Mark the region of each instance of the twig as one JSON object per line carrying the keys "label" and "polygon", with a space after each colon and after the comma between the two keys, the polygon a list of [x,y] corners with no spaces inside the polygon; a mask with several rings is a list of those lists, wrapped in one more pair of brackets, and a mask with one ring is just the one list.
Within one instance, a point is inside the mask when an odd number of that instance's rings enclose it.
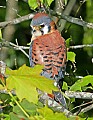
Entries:
{"label": "twig", "polygon": [[83,107],[84,109],[84,106],[91,104],[93,104],[93,101],[89,101],[89,102],[81,104],[81,105],[75,107],[70,110],[71,111],[75,110],[77,108]]}
{"label": "twig", "polygon": [[86,47],[93,47],[93,44],[85,44],[87,45],[82,45],[70,46],[69,49],[78,49]]}
{"label": "twig", "polygon": [[78,18],[73,17],[71,16],[63,15],[60,17],[68,21],[69,22],[79,25],[85,27],[93,29],[93,23],[89,23]]}
{"label": "twig", "polygon": [[12,48],[16,50],[20,50],[22,52],[29,58],[29,55],[23,50],[25,49],[29,49],[29,47],[21,46],[15,44],[11,42],[6,41],[2,41],[1,43],[0,41],[0,48],[3,47],[8,47]]}
{"label": "twig", "polygon": [[[75,78],[80,79],[84,78],[82,77],[84,76],[75,76]],[[70,73],[65,73],[65,76],[71,76],[69,77],[74,76],[69,74]]]}
{"label": "twig", "polygon": [[29,57],[29,56],[23,49],[19,47],[19,50],[25,54],[28,59]]}
{"label": "twig", "polygon": [[[19,46],[16,40],[17,45],[11,42],[6,41],[2,40],[4,41],[0,42],[0,48],[4,47],[8,47],[13,48],[13,49],[22,51],[25,55],[29,58],[28,54],[23,50],[28,50],[30,48],[26,46]],[[69,46],[69,49],[78,49],[86,47],[93,47],[93,44],[87,44],[85,45],[79,45],[73,46]],[[77,75],[77,77],[78,77],[78,76]],[[81,79],[81,76],[80,77]]]}
{"label": "twig", "polygon": [[9,42],[9,45],[14,48],[14,49],[19,50],[19,48],[27,50],[28,49],[30,48],[26,46],[19,46],[11,42]]}
{"label": "twig", "polygon": [[93,104],[89,105],[81,110],[80,113],[84,113],[92,109],[93,109]]}
{"label": "twig", "polygon": [[0,6],[0,8],[6,8],[6,6]]}
{"label": "twig", "polygon": [[69,91],[65,91],[65,93],[68,97],[73,98],[88,99],[93,99],[93,93],[85,92],[79,92]]}
{"label": "twig", "polygon": [[[0,47],[12,47],[12,45],[14,49],[19,50],[19,48],[23,49],[27,49],[26,50],[30,48],[26,46],[19,46],[11,42],[6,41],[2,41],[1,43],[0,41]],[[86,47],[93,47],[93,44],[87,44],[85,45],[79,45],[73,46],[69,46],[69,49],[78,49]]]}
{"label": "twig", "polygon": [[[22,49],[25,48],[24,46],[20,46],[13,43],[9,42],[11,46],[13,46],[14,49],[19,50],[22,52],[29,58],[29,55]],[[27,48],[28,47],[26,47],[26,48]],[[29,47],[28,48],[29,50]]]}

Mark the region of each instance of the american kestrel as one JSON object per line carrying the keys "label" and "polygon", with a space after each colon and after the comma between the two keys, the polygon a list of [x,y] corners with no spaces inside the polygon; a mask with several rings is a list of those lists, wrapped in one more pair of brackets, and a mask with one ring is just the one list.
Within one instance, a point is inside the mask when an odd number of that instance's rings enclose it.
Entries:
{"label": "american kestrel", "polygon": [[32,67],[37,64],[44,65],[44,69],[42,71],[41,75],[47,77],[47,78],[55,80],[58,85],[59,83],[59,81],[63,79],[61,78],[64,78],[64,75],[66,67],[66,46],[64,38],[62,37],[61,36],[59,32],[56,28],[55,22],[50,18],[48,14],[44,13],[37,13],[33,18],[31,22],[32,34],[31,43],[29,51],[29,56],[30,66]]}

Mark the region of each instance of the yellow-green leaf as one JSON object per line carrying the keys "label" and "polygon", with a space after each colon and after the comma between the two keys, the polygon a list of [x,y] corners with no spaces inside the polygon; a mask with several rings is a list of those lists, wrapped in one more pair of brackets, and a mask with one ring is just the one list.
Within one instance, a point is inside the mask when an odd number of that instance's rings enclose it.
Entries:
{"label": "yellow-green leaf", "polygon": [[50,6],[51,4],[54,0],[47,0],[48,5]]}
{"label": "yellow-green leaf", "polygon": [[66,82],[63,82],[63,84],[62,89],[67,90],[68,90],[68,86]]}
{"label": "yellow-green leaf", "polygon": [[75,58],[76,54],[73,52],[67,52],[67,60],[69,60],[73,62],[75,62]]}
{"label": "yellow-green leaf", "polygon": [[[91,83],[93,87],[93,75],[87,75],[89,76],[85,76],[85,77],[81,79],[76,82],[75,81],[75,85],[74,83],[70,88],[70,90],[75,91],[82,91],[82,87],[86,86]],[[88,85],[88,87],[89,87],[89,86]]]}
{"label": "yellow-green leaf", "polygon": [[38,65],[32,68],[30,67],[26,67],[28,66],[24,65],[17,70],[11,70],[6,71],[6,74],[9,76],[6,81],[7,88],[11,90],[14,89],[16,90],[16,94],[21,101],[24,98],[26,98],[28,101],[36,103],[38,99],[38,95],[36,89],[37,88],[38,88],[43,91],[48,93],[52,93],[52,90],[57,90],[57,88],[53,85],[54,81],[52,80],[50,80],[42,76],[40,76],[40,72],[41,72],[43,67]]}
{"label": "yellow-green leaf", "polygon": [[70,45],[70,41],[73,39],[69,38],[66,40],[66,45],[68,49]]}
{"label": "yellow-green leaf", "polygon": [[43,117],[43,119],[41,120],[68,120],[68,118],[62,113],[56,113],[58,112],[55,113],[50,109],[46,106],[44,108],[38,109],[38,111]]}
{"label": "yellow-green leaf", "polygon": [[37,0],[28,0],[28,3],[31,8],[32,10],[33,8],[33,10],[37,8],[38,6]]}

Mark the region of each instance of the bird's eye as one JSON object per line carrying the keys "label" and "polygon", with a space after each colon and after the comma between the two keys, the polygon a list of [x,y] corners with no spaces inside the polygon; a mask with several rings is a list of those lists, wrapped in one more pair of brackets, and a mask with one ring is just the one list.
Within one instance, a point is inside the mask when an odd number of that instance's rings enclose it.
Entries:
{"label": "bird's eye", "polygon": [[43,24],[39,26],[41,27],[42,28],[46,25]]}

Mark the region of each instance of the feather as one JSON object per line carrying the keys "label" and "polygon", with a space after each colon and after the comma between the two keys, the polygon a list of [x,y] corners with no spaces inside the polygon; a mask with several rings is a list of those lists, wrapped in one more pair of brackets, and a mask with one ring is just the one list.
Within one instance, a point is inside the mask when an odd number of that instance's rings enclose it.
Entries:
{"label": "feather", "polygon": [[30,47],[29,54],[30,65],[33,66],[36,64],[44,65],[44,68],[41,74],[46,77],[51,78],[55,80],[64,78],[64,75],[66,67],[66,47],[64,38],[62,37],[61,36],[58,30],[53,30],[55,31],[48,33],[50,34],[47,34],[40,36],[33,40],[33,42],[32,42]]}

